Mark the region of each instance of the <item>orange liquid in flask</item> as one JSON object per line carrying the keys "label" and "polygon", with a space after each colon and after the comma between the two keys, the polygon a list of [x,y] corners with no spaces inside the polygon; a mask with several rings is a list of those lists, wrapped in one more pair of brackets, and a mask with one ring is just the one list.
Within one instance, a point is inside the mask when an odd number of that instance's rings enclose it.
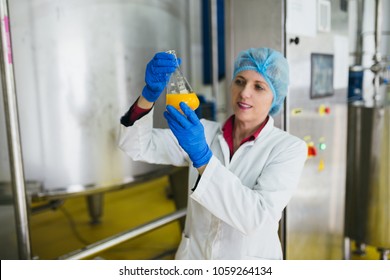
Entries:
{"label": "orange liquid in flask", "polygon": [[184,102],[193,110],[197,109],[199,107],[200,103],[198,98],[196,94],[194,93],[168,93],[170,94],[166,94],[166,104],[174,106],[176,109],[180,110],[180,105],[179,107],[180,102]]}

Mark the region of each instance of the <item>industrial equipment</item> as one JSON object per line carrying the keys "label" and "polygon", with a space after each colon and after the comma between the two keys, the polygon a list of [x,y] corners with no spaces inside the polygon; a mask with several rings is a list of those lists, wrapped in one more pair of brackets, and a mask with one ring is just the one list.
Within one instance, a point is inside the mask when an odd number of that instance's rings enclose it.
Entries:
{"label": "industrial equipment", "polygon": [[[290,64],[291,82],[287,108],[288,123],[287,130],[291,133],[300,137],[306,141],[308,146],[308,158],[301,177],[301,181],[296,193],[287,207],[286,214],[287,218],[286,233],[287,238],[286,259],[340,259],[342,255],[345,190],[347,119],[348,60],[349,55],[348,44],[348,12],[342,8],[341,1],[306,1],[311,7],[302,7],[302,1],[287,1],[287,50],[286,54]],[[290,39],[299,38],[298,42]]]}
{"label": "industrial equipment", "polygon": [[[368,37],[367,32],[363,32],[362,26],[364,21],[358,23],[358,27],[360,39],[357,43],[355,49],[359,50],[350,71],[350,80],[355,81],[349,84],[350,100],[348,108],[348,135],[347,158],[346,196],[344,258],[349,259],[354,255],[366,255],[366,245],[376,247],[380,259],[387,259],[390,252],[390,130],[390,90],[388,76],[390,65],[390,61],[382,51],[386,51],[382,44],[382,26],[384,5],[390,5],[384,1],[376,0],[373,18],[375,18],[373,30],[373,36]],[[369,49],[366,43],[374,38],[374,49]],[[363,53],[371,55],[368,61],[364,61]],[[363,3],[359,2],[360,6],[359,12],[363,13]],[[355,245],[354,251],[351,245],[353,241]],[[363,76],[366,76],[366,85],[364,81]]]}
{"label": "industrial equipment", "polygon": [[[155,52],[175,48],[184,60],[188,61],[188,2],[171,0],[165,1],[122,1],[118,0],[108,1],[2,1],[2,10],[10,13],[1,16],[2,23],[9,23],[8,30],[4,26],[3,41],[5,56],[4,66],[9,68],[8,56],[13,59],[15,83],[11,82],[7,86],[15,86],[16,91],[19,122],[11,119],[12,125],[20,124],[20,143],[15,146],[22,161],[23,171],[14,177],[14,168],[10,168],[3,110],[0,116],[0,145],[1,149],[0,166],[0,192],[2,201],[7,201],[7,211],[1,211],[1,222],[8,225],[9,232],[2,231],[1,248],[10,248],[0,252],[18,252],[14,249],[16,232],[22,228],[28,231],[27,221],[29,217],[24,216],[24,220],[14,226],[14,211],[19,212],[19,206],[26,206],[26,199],[19,205],[13,203],[17,195],[11,191],[14,179],[27,183],[20,188],[26,190],[28,199],[47,199],[77,195],[86,195],[93,222],[99,222],[102,204],[101,194],[111,188],[117,188],[159,171],[165,167],[132,161],[117,148],[117,135],[119,131],[119,120],[140,94],[144,85],[144,68]],[[162,99],[155,106],[155,126],[167,127],[161,116],[166,102]],[[18,258],[16,253],[3,258]],[[26,247],[25,242],[19,242],[19,247]],[[28,253],[20,258],[29,258]],[[156,22],[161,28],[156,29]],[[11,91],[10,96],[16,95]]]}

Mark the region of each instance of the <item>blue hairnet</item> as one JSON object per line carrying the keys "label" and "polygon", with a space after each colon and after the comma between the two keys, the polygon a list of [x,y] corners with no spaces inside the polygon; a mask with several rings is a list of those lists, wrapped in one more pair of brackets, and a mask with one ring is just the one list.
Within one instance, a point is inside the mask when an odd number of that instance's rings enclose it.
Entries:
{"label": "blue hairnet", "polygon": [[256,71],[262,75],[272,90],[273,96],[273,100],[269,114],[272,115],[278,113],[287,94],[289,81],[289,70],[288,63],[284,56],[280,52],[267,48],[252,48],[240,52],[237,57],[234,64],[234,70],[233,79],[240,72],[247,70],[252,70]]}

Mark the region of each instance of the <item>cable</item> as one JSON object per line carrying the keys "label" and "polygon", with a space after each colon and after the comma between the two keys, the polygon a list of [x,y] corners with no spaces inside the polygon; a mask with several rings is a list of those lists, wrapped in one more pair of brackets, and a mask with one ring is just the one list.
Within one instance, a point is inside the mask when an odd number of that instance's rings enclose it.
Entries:
{"label": "cable", "polygon": [[80,234],[77,229],[77,227],[71,214],[63,207],[63,206],[59,207],[59,208],[68,220],[70,227],[72,231],[75,236],[81,243],[85,245],[88,245],[92,242],[89,242],[83,238]]}

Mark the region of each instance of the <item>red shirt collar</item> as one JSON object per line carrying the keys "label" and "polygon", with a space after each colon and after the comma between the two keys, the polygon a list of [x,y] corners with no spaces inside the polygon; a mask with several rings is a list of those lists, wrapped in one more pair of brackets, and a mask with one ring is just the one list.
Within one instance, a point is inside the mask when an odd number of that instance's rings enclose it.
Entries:
{"label": "red shirt collar", "polygon": [[[234,148],[233,137],[233,130],[235,117],[233,114],[232,116],[228,118],[224,125],[222,129],[224,138],[226,141],[229,147],[230,153],[230,157],[234,156],[233,155]],[[269,116],[267,116],[267,117],[260,127],[251,135],[241,141],[240,146],[246,142],[255,140],[258,136],[267,123],[269,118]]]}

